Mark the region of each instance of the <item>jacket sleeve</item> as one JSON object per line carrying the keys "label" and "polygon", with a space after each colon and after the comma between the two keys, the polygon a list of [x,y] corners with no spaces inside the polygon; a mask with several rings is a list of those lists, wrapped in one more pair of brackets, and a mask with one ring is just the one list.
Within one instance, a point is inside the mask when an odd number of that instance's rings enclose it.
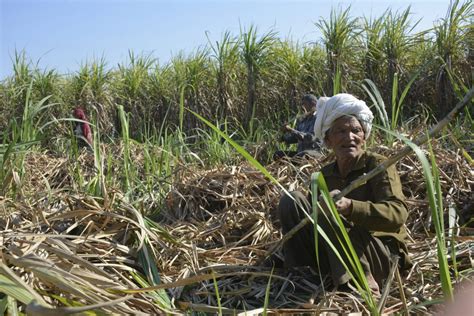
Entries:
{"label": "jacket sleeve", "polygon": [[315,139],[314,133],[307,133],[303,132],[301,133],[302,141],[308,143],[315,141],[316,137]]}
{"label": "jacket sleeve", "polygon": [[370,231],[393,232],[398,232],[406,221],[408,216],[407,206],[404,201],[405,199],[402,190],[401,182],[395,167],[392,165],[385,171],[376,176],[367,183],[368,190],[371,190],[373,199],[370,201],[364,201],[352,200],[353,207],[352,212],[349,218],[352,222],[365,228]]}
{"label": "jacket sleeve", "polygon": [[82,135],[87,141],[91,146],[92,144],[92,133],[89,124],[85,123],[82,123]]}
{"label": "jacket sleeve", "polygon": [[288,144],[291,144],[298,143],[299,139],[297,134],[292,132],[288,132],[284,134],[283,134],[281,138],[281,141],[283,141]]}

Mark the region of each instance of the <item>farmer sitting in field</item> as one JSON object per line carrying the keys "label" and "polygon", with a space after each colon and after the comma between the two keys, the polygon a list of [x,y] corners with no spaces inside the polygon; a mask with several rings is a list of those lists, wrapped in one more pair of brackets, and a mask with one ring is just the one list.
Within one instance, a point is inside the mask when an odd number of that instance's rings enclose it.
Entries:
{"label": "farmer sitting in field", "polygon": [[93,143],[91,129],[87,120],[87,118],[83,109],[78,107],[79,108],[75,108],[73,112],[73,116],[77,119],[84,121],[85,122],[76,122],[75,128],[74,129],[74,133],[77,139],[78,145],[80,147],[86,147],[91,148]]}
{"label": "farmer sitting in field", "polygon": [[[410,265],[404,240],[406,236],[405,222],[408,214],[399,177],[394,165],[385,171],[376,176],[363,185],[355,189],[346,196],[335,202],[337,210],[349,223],[348,234],[360,261],[372,291],[377,294],[389,272],[391,254],[399,256],[399,267],[404,268]],[[336,161],[322,168],[321,172],[324,176],[331,196],[337,194],[351,182],[379,165],[385,158],[380,155],[364,151],[364,144],[370,133],[373,114],[364,102],[349,94],[338,94],[328,99],[319,110],[315,125],[315,136],[321,139],[326,146],[334,151]],[[283,245],[285,263],[286,267],[310,266],[317,270],[314,234],[313,227],[308,223]],[[278,208],[283,234],[285,234],[295,226],[306,216],[303,212],[311,214],[311,195],[307,198],[300,192],[291,192],[292,197],[286,195],[281,198]],[[351,277],[324,238],[318,234],[320,274],[330,274],[334,286],[342,290],[347,289]],[[337,235],[342,238],[339,228],[332,228],[332,216],[322,201],[318,223],[341,254],[342,258],[347,258],[341,250]],[[328,219],[324,214],[328,214]]]}
{"label": "farmer sitting in field", "polygon": [[314,95],[310,94],[303,95],[302,102],[303,116],[299,118],[295,129],[291,128],[287,123],[281,128],[284,133],[281,138],[281,140],[288,144],[292,144],[297,143],[297,151],[277,151],[274,155],[274,161],[285,156],[291,157],[295,156],[314,155],[319,155],[320,147],[320,142],[314,135],[314,125],[316,117],[317,104],[322,102],[328,98],[322,97],[318,100]]}

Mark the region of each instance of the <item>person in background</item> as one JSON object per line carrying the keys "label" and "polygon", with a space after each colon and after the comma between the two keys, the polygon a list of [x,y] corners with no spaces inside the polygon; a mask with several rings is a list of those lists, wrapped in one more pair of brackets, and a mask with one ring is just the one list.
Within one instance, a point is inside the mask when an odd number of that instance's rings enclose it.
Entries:
{"label": "person in background", "polygon": [[287,144],[293,144],[297,143],[297,151],[277,151],[274,155],[274,161],[285,156],[289,157],[309,155],[318,156],[320,151],[320,142],[314,135],[314,125],[316,118],[317,109],[318,105],[323,103],[328,98],[322,97],[318,100],[313,94],[305,94],[302,99],[302,106],[303,114],[297,121],[295,128],[293,128],[287,124],[283,125],[281,129],[284,133],[280,139]]}
{"label": "person in background", "polygon": [[75,137],[76,135],[78,141],[78,145],[81,147],[87,147],[91,148],[93,144],[92,133],[87,118],[83,109],[79,107],[74,109],[73,114],[74,118],[84,121],[85,122],[76,122],[76,124],[74,129]]}
{"label": "person in background", "polygon": [[[405,268],[410,266],[405,239],[407,235],[404,225],[408,215],[401,183],[396,169],[394,165],[335,202],[338,213],[350,223],[347,228],[349,237],[359,258],[370,287],[374,294],[378,294],[390,270],[392,256],[399,256],[398,267]],[[364,145],[370,133],[373,114],[364,102],[349,94],[337,94],[326,101],[322,107],[318,108],[318,114],[315,124],[315,136],[323,140],[323,144],[334,152],[336,160],[321,169],[332,197],[354,180],[378,166],[385,157],[364,150]],[[317,271],[314,230],[311,224],[307,224],[283,245],[284,258],[286,267],[310,266]],[[291,196],[284,194],[279,203],[278,210],[283,234],[287,233],[312,211],[311,196],[307,197],[300,192],[294,191]],[[325,275],[330,275],[334,286],[341,290],[349,289],[350,275],[327,241],[319,234],[318,238],[319,272]],[[322,201],[317,222],[347,263],[346,258],[338,240],[343,234],[334,226],[332,216],[328,212]]]}

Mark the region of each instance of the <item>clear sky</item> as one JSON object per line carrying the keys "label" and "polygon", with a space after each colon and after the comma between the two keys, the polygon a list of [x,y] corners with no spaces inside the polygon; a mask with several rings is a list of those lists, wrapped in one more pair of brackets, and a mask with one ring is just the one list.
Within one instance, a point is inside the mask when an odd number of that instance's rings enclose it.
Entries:
{"label": "clear sky", "polygon": [[394,10],[401,10],[411,5],[414,20],[422,19],[418,29],[426,29],[432,27],[433,21],[445,16],[449,4],[449,0],[414,0],[410,1],[368,0],[327,1],[319,0],[220,0],[208,1],[200,0],[176,0],[172,1],[156,0],[0,0],[0,80],[12,73],[12,60],[15,50],[24,50],[29,58],[35,62],[39,61],[40,68],[54,68],[63,74],[77,71],[82,63],[97,57],[104,56],[109,67],[114,67],[119,63],[126,62],[129,50],[139,53],[150,53],[163,64],[180,51],[188,53],[207,43],[206,30],[213,41],[219,39],[224,31],[229,30],[235,34],[239,33],[240,25],[247,27],[253,22],[261,33],[273,29],[283,38],[290,37],[301,42],[313,42],[319,40],[319,35],[314,24],[320,17],[328,18],[331,8],[346,7],[350,5],[352,17],[377,16],[390,7]]}

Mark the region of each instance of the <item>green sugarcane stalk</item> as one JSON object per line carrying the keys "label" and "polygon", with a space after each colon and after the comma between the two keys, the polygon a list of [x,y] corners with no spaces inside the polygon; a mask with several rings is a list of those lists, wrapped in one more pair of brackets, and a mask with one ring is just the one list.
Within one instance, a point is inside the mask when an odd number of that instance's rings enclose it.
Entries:
{"label": "green sugarcane stalk", "polygon": [[[358,187],[362,185],[400,160],[413,151],[410,146],[406,145],[400,151],[381,163],[380,165],[366,174],[361,176],[352,182],[339,193],[333,197],[334,201],[337,201]],[[415,145],[419,146],[427,141],[441,131],[474,96],[474,87],[469,90],[461,101],[457,104],[453,110],[449,113],[426,134],[413,141]],[[276,251],[288,240],[303,227],[311,221],[310,217],[305,217],[301,222],[286,233],[283,237],[268,253],[267,257],[271,256]]]}

